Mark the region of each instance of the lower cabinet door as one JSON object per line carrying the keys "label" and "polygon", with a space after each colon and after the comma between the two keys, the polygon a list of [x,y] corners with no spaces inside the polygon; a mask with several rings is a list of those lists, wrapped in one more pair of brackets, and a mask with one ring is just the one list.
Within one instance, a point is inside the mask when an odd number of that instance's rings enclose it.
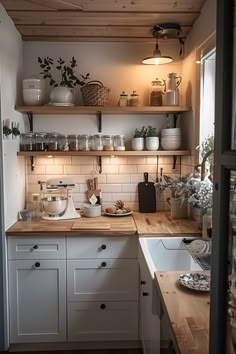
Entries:
{"label": "lower cabinet door", "polygon": [[55,342],[66,340],[66,262],[55,260],[20,260],[18,261],[9,261],[9,299],[10,321],[10,343]]}
{"label": "lower cabinet door", "polygon": [[67,294],[69,303],[71,301],[138,301],[138,264],[137,260],[131,259],[90,259],[88,260],[67,260],[67,287],[68,291]]}
{"label": "lower cabinet door", "polygon": [[68,339],[70,342],[75,341],[100,341],[133,340],[138,340],[138,302],[72,302],[68,304]]}

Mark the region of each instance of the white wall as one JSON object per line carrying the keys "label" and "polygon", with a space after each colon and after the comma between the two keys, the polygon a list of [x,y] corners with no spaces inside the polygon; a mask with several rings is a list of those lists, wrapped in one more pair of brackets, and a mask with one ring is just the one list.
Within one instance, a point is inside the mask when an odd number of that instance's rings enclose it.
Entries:
{"label": "white wall", "polygon": [[[2,5],[0,3],[0,49],[0,66],[1,88],[1,121],[5,120],[13,121],[20,124],[20,130],[23,131],[24,127],[22,115],[16,112],[14,108],[19,99],[19,94],[21,90],[22,64],[22,43],[21,38],[14,25],[6,13]],[[18,211],[24,208],[25,182],[25,176],[24,163],[23,159],[17,158],[16,154],[19,148],[19,138],[13,140],[11,137],[3,140],[3,159],[4,169],[3,173],[4,187],[4,199],[5,227],[6,229],[15,222],[17,221],[17,217]]]}

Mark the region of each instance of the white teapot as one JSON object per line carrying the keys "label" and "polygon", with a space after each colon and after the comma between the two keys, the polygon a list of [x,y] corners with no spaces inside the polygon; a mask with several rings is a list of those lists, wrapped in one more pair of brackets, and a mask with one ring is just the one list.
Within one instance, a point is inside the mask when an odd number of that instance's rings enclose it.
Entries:
{"label": "white teapot", "polygon": [[172,72],[173,73],[170,73],[166,76],[168,77],[166,81],[166,91],[175,91],[178,87],[180,84],[182,80],[182,77],[181,76],[177,76],[177,74]]}

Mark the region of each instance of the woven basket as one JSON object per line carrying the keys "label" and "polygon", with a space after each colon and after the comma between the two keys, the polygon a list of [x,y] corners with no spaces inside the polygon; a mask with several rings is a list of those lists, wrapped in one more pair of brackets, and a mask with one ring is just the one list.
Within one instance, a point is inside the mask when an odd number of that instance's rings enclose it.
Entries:
{"label": "woven basket", "polygon": [[110,89],[106,87],[99,81],[94,80],[89,82],[83,86],[81,88],[82,97],[84,105],[87,106],[106,106],[108,102],[108,98]]}

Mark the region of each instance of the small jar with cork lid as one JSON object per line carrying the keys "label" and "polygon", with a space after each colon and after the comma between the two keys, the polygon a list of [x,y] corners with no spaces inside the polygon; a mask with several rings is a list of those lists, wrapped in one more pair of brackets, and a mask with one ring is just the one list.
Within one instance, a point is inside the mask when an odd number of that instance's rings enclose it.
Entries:
{"label": "small jar with cork lid", "polygon": [[103,149],[106,151],[113,151],[114,149],[114,139],[113,135],[103,135]]}
{"label": "small jar with cork lid", "polygon": [[151,86],[150,93],[149,102],[150,106],[161,106],[162,104],[163,89],[164,85],[164,81],[157,78],[151,82]]}
{"label": "small jar with cork lid", "polygon": [[129,106],[135,107],[139,107],[140,105],[140,100],[139,95],[136,91],[132,91],[134,92],[130,95],[129,104]]}
{"label": "small jar with cork lid", "polygon": [[120,98],[118,104],[119,106],[124,107],[124,106],[128,106],[128,95],[129,94],[125,93],[125,91],[122,91],[121,95],[120,93]]}

